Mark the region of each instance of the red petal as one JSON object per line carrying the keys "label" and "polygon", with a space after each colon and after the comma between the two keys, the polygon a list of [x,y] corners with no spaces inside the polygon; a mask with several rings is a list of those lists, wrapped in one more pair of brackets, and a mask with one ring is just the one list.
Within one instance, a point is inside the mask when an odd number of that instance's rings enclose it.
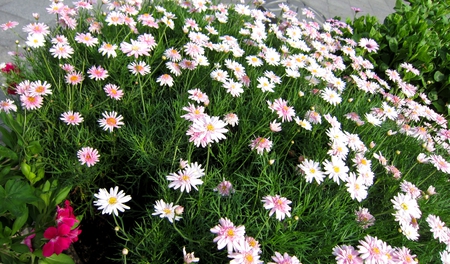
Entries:
{"label": "red petal", "polygon": [[46,257],[51,257],[49,256],[53,255],[54,251],[54,242],[52,241],[50,241],[44,245],[43,248],[43,256]]}
{"label": "red petal", "polygon": [[44,237],[48,239],[52,239],[56,237],[57,237],[58,233],[58,230],[54,227],[50,227],[46,229],[44,233]]}

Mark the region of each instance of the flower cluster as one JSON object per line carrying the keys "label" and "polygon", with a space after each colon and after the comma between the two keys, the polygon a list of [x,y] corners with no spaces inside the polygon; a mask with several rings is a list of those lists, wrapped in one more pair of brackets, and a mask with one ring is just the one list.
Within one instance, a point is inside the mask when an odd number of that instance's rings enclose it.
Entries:
{"label": "flower cluster", "polygon": [[184,168],[175,173],[171,173],[166,177],[169,182],[170,180],[169,188],[180,189],[181,193],[185,191],[188,193],[191,191],[191,187],[197,190],[197,185],[200,185],[204,182],[200,178],[205,175],[204,169],[201,168],[201,164],[195,163],[186,164]]}
{"label": "flower cluster", "polygon": [[[259,242],[252,237],[245,234],[245,226],[235,226],[231,220],[227,218],[221,218],[218,225],[217,225],[209,230],[216,235],[213,241],[217,243],[217,248],[220,250],[227,247],[228,257],[232,259],[229,263],[239,264],[237,263],[254,264],[265,263],[260,258],[260,254],[262,253]],[[275,252],[275,256],[272,256],[272,260],[276,262],[267,262],[271,264],[300,264],[300,262],[296,256],[290,256],[285,252],[282,256],[279,252]]]}
{"label": "flower cluster", "polygon": [[419,226],[417,220],[421,218],[422,213],[419,207],[417,200],[420,196],[421,192],[414,184],[404,181],[401,186],[403,193],[398,193],[391,201],[396,212],[394,213],[395,219],[400,225],[402,232],[408,239],[413,240],[417,240],[419,237],[419,232],[418,234]]}
{"label": "flower cluster", "polygon": [[46,229],[43,237],[50,240],[43,246],[43,253],[44,257],[49,257],[54,254],[60,255],[63,251],[68,249],[71,243],[78,241],[78,235],[82,232],[77,226],[79,221],[78,221],[73,213],[73,209],[70,205],[70,203],[67,199],[65,202],[65,207],[57,207],[56,222],[56,226],[52,226]]}
{"label": "flower cluster", "polygon": [[449,263],[450,259],[450,228],[447,227],[443,221],[441,221],[440,217],[432,214],[430,214],[426,219],[426,221],[430,227],[430,231],[432,232],[433,236],[433,238],[446,245],[446,249],[440,253],[442,263]]}
{"label": "flower cluster", "polygon": [[388,264],[401,263],[419,263],[414,254],[412,254],[408,248],[404,247],[399,248],[391,246],[378,238],[367,235],[364,240],[360,240],[356,250],[352,245],[339,245],[333,248],[333,254],[336,259],[336,263],[340,264],[353,263],[384,263]]}

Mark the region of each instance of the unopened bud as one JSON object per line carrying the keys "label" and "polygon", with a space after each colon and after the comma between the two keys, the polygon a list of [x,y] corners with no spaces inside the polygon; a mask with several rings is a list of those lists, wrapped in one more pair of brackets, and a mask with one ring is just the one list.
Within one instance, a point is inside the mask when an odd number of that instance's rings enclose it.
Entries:
{"label": "unopened bud", "polygon": [[180,206],[177,206],[175,209],[175,214],[178,215],[182,215],[184,211],[184,207]]}

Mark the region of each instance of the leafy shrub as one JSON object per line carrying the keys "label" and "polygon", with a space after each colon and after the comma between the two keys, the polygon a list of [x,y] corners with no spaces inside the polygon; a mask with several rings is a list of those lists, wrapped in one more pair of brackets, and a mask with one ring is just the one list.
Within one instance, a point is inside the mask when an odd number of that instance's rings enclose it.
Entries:
{"label": "leafy shrub", "polygon": [[385,78],[384,72],[388,69],[399,69],[400,65],[406,61],[410,63],[420,71],[421,75],[405,74],[404,79],[419,88],[419,92],[424,92],[433,101],[433,105],[440,113],[448,113],[447,106],[449,102],[450,94],[449,86],[450,82],[450,66],[449,62],[450,56],[450,37],[447,33],[450,29],[450,6],[448,1],[414,0],[408,1],[396,0],[395,12],[387,16],[382,24],[378,22],[377,18],[369,15],[360,17],[348,22],[354,30],[353,38],[369,37],[377,41],[380,47],[379,51],[369,57],[374,65],[375,71]]}

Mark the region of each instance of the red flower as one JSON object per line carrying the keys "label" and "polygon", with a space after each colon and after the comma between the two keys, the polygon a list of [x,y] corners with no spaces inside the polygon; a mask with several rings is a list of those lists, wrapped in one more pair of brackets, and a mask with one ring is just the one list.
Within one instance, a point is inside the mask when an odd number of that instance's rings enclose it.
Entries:
{"label": "red flower", "polygon": [[76,222],[78,222],[78,221],[73,213],[73,209],[70,205],[70,203],[67,199],[65,202],[65,207],[61,207],[57,206],[57,212],[56,221],[57,225],[64,224],[69,225],[67,226],[73,227]]}
{"label": "red flower", "polygon": [[16,88],[17,84],[16,83],[12,83],[8,85],[7,89],[7,93],[11,95],[16,95],[17,93]]}
{"label": "red flower", "polygon": [[46,238],[51,240],[43,246],[43,253],[44,257],[49,257],[55,253],[57,255],[62,253],[62,251],[67,250],[72,242],[72,238],[68,236],[71,232],[71,227],[64,224],[60,224],[57,228],[53,227],[50,227],[45,230],[44,235],[45,239]]}
{"label": "red flower", "polygon": [[11,73],[9,72],[13,71],[17,73],[20,71],[19,68],[12,63],[6,63],[5,67],[4,67],[0,70],[5,73]]}

